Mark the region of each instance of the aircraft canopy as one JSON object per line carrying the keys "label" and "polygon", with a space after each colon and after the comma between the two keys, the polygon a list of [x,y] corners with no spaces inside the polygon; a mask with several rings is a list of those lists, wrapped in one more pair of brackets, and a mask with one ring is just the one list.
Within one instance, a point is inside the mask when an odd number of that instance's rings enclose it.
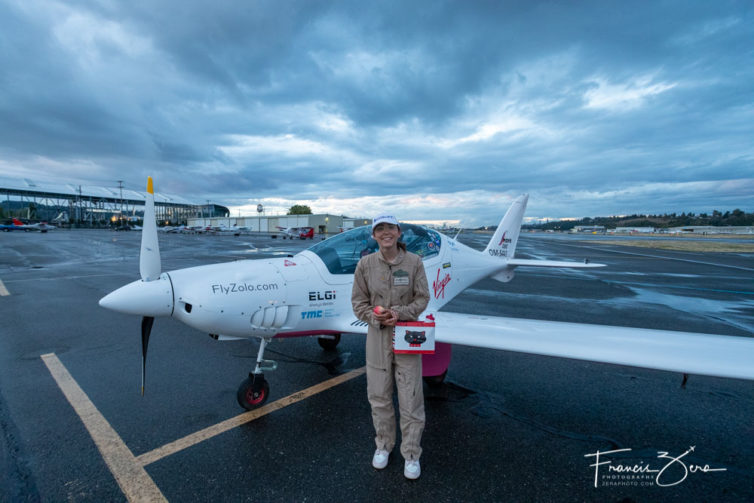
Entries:
{"label": "aircraft canopy", "polygon": [[[371,234],[371,226],[363,226],[344,232],[312,246],[308,249],[318,255],[332,274],[353,274],[357,264],[361,257],[377,251],[378,246]],[[425,259],[439,254],[441,243],[441,235],[434,231],[417,225],[400,223],[402,233],[399,240],[406,244],[407,250],[420,256]]]}

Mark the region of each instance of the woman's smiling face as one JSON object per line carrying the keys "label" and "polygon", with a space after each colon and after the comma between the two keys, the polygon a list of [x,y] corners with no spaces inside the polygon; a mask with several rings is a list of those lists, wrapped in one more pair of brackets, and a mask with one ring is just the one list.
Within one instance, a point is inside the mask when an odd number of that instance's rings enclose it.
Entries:
{"label": "woman's smiling face", "polygon": [[400,236],[400,229],[397,225],[385,223],[381,223],[375,227],[373,231],[373,235],[381,249],[395,247]]}

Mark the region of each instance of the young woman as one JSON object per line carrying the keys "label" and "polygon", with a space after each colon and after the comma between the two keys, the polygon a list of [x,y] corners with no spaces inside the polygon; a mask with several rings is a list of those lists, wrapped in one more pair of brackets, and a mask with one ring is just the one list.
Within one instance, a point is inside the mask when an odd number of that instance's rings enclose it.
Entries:
{"label": "young woman", "polygon": [[367,389],[375,431],[376,450],[371,463],[377,469],[384,469],[396,440],[396,422],[393,404],[393,388],[397,385],[402,439],[400,450],[404,460],[404,477],[415,480],[421,473],[419,461],[422,451],[420,443],[425,423],[421,360],[420,354],[394,354],[392,346],[392,331],[397,321],[415,321],[425,309],[429,300],[428,284],[421,258],[417,255],[407,251],[405,244],[399,241],[401,230],[397,219],[391,215],[382,215],[373,219],[372,236],[378,243],[379,251],[362,257],[355,270],[352,297],[353,311],[359,319],[369,324],[366,345],[366,361]]}

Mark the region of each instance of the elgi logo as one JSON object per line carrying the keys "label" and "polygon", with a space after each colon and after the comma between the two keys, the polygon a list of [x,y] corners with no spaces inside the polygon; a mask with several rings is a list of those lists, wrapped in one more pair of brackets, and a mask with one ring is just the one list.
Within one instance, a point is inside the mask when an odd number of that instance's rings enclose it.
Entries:
{"label": "elgi logo", "polygon": [[336,298],[336,291],[332,290],[333,291],[315,292],[309,292],[309,301],[313,301],[332,300]]}

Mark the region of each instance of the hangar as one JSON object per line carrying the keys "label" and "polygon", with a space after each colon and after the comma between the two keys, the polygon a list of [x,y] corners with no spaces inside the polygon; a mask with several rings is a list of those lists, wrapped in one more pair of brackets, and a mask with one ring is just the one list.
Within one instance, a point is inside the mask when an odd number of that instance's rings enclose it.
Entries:
{"label": "hangar", "polygon": [[[58,183],[40,182],[26,178],[0,177],[0,208],[5,217],[13,216],[35,220],[54,222],[59,225],[70,225],[80,227],[95,227],[110,226],[117,221],[140,219],[143,215],[145,193],[125,188],[122,181],[117,182],[119,186],[111,187]],[[155,210],[158,221],[167,224],[177,224],[184,223],[190,218],[228,216],[229,211],[226,207],[210,203],[198,204],[180,197],[163,193],[155,193]]]}
{"label": "hangar", "polygon": [[[122,181],[111,187],[38,181],[27,178],[0,177],[0,216],[7,218],[14,217],[50,222],[60,226],[87,227],[110,227],[124,221],[142,220],[146,193],[124,187]],[[312,227],[319,234],[332,234],[371,223],[371,219],[353,218],[330,214],[292,215],[262,215],[231,218],[227,207],[212,203],[198,204],[179,196],[155,192],[155,211],[159,225],[187,225],[191,227],[243,227],[252,232],[278,232],[279,228]]]}

